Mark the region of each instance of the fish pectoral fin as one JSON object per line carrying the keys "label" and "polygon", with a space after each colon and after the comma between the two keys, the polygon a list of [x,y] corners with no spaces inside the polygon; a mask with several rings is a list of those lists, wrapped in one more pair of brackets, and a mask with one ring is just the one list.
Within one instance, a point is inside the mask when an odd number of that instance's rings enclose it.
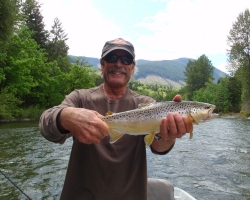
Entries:
{"label": "fish pectoral fin", "polygon": [[109,111],[105,113],[105,116],[109,116],[113,114],[113,112]]}
{"label": "fish pectoral fin", "polygon": [[150,146],[154,139],[154,135],[156,134],[153,133],[151,133],[149,134],[144,137],[144,141],[146,145],[146,146]]}
{"label": "fish pectoral fin", "polygon": [[113,130],[115,129],[111,129],[110,134],[110,143],[114,143],[115,142],[123,136],[125,134],[118,133],[120,132]]}
{"label": "fish pectoral fin", "polygon": [[198,125],[199,124],[194,118],[191,114],[190,111],[187,116],[191,121],[193,124]]}

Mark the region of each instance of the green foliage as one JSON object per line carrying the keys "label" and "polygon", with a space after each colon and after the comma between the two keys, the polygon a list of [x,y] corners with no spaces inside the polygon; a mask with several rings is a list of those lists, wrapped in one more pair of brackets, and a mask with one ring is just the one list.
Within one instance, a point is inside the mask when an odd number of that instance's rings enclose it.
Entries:
{"label": "green foliage", "polygon": [[50,40],[47,45],[48,61],[52,61],[57,60],[58,64],[58,65],[63,72],[68,72],[69,70],[70,64],[70,60],[67,54],[68,54],[69,46],[66,44],[67,38],[68,40],[67,35],[64,31],[62,27],[62,23],[60,22],[58,18],[55,18],[54,23],[50,32]]}
{"label": "green foliage", "polygon": [[17,18],[18,8],[18,1],[16,0],[1,0],[0,3],[0,43],[1,41],[0,49],[0,53],[2,52],[9,39],[12,34],[14,30],[14,27],[13,27],[15,23]]}
{"label": "green foliage", "polygon": [[44,110],[44,108],[41,108],[37,106],[31,106],[23,109],[19,112],[18,116],[15,117],[15,119],[23,120],[24,119],[35,120],[39,119]]}
{"label": "green foliage", "polygon": [[95,86],[94,82],[95,78],[95,72],[91,69],[88,67],[83,67],[76,64],[74,64],[70,67],[70,71],[67,75],[66,78],[67,86],[66,93],[70,93],[72,91],[76,89],[86,88],[90,88]]}
{"label": "green foliage", "polygon": [[4,119],[6,120],[10,120],[16,118],[22,110],[20,107],[19,107],[22,102],[20,99],[16,98],[14,94],[7,91],[7,89],[2,89],[0,92],[0,97],[1,101],[0,106],[0,120]]}
{"label": "green foliage", "polygon": [[228,112],[239,112],[239,110],[241,103],[240,97],[241,95],[240,83],[235,78],[229,77],[225,77],[227,78],[221,78],[218,83],[219,84],[216,84],[211,81],[207,83],[206,82],[206,86],[196,91],[194,97],[193,95],[193,100],[198,101],[210,103],[216,105],[216,111],[225,113]]}
{"label": "green foliage", "polygon": [[[52,27],[50,38],[48,38],[48,31],[44,30],[43,18],[40,12],[40,4],[35,0],[26,0],[21,8],[26,17],[22,21],[17,10],[19,4],[19,0],[0,0],[0,97],[1,101],[0,108],[0,119],[11,119],[38,118],[44,109],[50,107],[60,104],[67,94],[76,89],[89,88],[102,83],[103,79],[97,71],[92,69],[91,65],[87,63],[85,57],[80,59],[73,58],[74,64],[71,64],[68,55],[67,36],[62,28],[60,21],[56,18]],[[197,61],[186,59],[179,59],[172,61],[154,61],[139,60],[137,64],[140,72],[134,76],[147,77],[148,73],[161,76],[166,79],[174,77],[176,81],[183,80],[186,75],[187,86],[177,90],[171,86],[166,86],[158,84],[152,84],[148,85],[132,79],[128,84],[129,88],[140,94],[150,96],[157,101],[171,101],[176,94],[181,94],[184,100],[191,99],[215,104],[219,112],[239,112],[241,105],[241,100],[243,100],[243,106],[247,100],[250,90],[245,90],[250,83],[250,74],[248,70],[249,66],[247,62],[243,59],[243,55],[247,55],[247,49],[242,50],[241,46],[246,40],[237,43],[231,52],[230,58],[234,65],[241,63],[234,74],[234,77],[228,77],[224,79],[220,79],[216,85],[213,81],[213,66],[206,56],[202,55]],[[96,65],[100,61],[94,58],[88,62]],[[244,13],[244,15],[240,22],[247,21],[248,13]],[[188,63],[185,74],[179,73],[184,71],[187,63]],[[232,42],[236,41],[236,38],[230,37]],[[245,108],[242,113],[248,114]],[[241,49],[240,53],[236,52]]]}
{"label": "green foliage", "polygon": [[22,7],[22,11],[25,17],[24,20],[26,25],[32,33],[32,37],[37,43],[41,48],[45,49],[47,44],[49,35],[48,31],[45,30],[45,25],[43,22],[43,17],[40,12],[41,4],[37,3],[39,2],[35,0],[27,0],[23,3]]}
{"label": "green foliage", "polygon": [[195,92],[194,97],[193,95],[193,100],[196,101],[205,102],[213,104],[217,105],[216,104],[216,97],[217,93],[216,95],[217,85],[215,83],[211,82],[207,82],[206,85],[206,87],[201,88]]}
{"label": "green foliage", "polygon": [[135,80],[132,80],[128,83],[128,87],[139,94],[149,96],[153,98],[158,102],[163,101],[171,101],[176,94],[178,94],[178,90],[174,90],[172,86],[166,86],[158,84],[145,84]]}
{"label": "green foliage", "polygon": [[2,86],[7,88],[9,92],[14,94],[19,97],[20,97],[29,93],[31,88],[36,86],[38,84],[34,80],[33,76],[31,74],[32,68],[40,65],[37,63],[40,52],[37,49],[38,45],[31,37],[29,30],[23,25],[16,34],[12,35],[11,39],[11,43],[9,46],[7,53],[7,59],[8,61],[3,69],[5,76],[5,80],[2,85]]}
{"label": "green foliage", "polygon": [[229,48],[227,51],[228,55],[229,67],[232,71],[234,71],[241,67],[245,65],[249,65],[250,59],[249,61],[250,55],[250,13],[248,8],[244,12],[240,13],[238,17],[237,16],[237,21],[233,23],[232,28],[229,33],[228,40],[228,44]]}
{"label": "green foliage", "polygon": [[185,70],[184,73],[186,77],[186,84],[187,96],[188,100],[191,100],[194,93],[196,91],[204,87],[207,82],[209,82],[209,80],[213,80],[213,74],[214,68],[212,65],[211,61],[204,55],[200,56],[197,61],[192,61],[190,59]]}
{"label": "green foliage", "polygon": [[242,88],[241,81],[236,78],[238,77],[228,77],[228,84],[229,98],[229,102],[230,102],[232,107],[231,108],[230,110],[233,112],[240,112],[242,100],[241,102],[242,90]]}
{"label": "green foliage", "polygon": [[229,49],[227,50],[229,65],[229,70],[231,70],[232,74],[238,74],[236,75],[241,77],[240,78],[242,86],[242,109],[246,111],[246,112],[250,112],[250,78],[249,80],[250,74],[250,13],[248,8],[244,12],[240,13],[238,17],[236,22],[234,22],[232,28],[229,33],[228,39],[228,43]]}
{"label": "green foliage", "polygon": [[219,85],[218,83],[216,90],[217,88],[216,95],[216,108],[218,112],[228,112],[231,107],[231,102],[229,100],[230,92],[229,94],[228,85],[228,79],[221,79]]}
{"label": "green foliage", "polygon": [[246,118],[250,117],[250,112],[242,111],[240,111],[240,114]]}

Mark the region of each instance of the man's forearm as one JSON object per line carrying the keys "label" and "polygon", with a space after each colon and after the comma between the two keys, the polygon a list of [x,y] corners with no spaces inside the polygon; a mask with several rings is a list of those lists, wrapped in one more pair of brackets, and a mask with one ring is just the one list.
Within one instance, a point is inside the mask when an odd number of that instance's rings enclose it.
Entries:
{"label": "man's forearm", "polygon": [[152,148],[157,152],[160,153],[167,153],[171,150],[175,143],[175,139],[173,140],[166,140],[160,139],[162,140],[156,140],[156,139],[152,142],[151,147]]}

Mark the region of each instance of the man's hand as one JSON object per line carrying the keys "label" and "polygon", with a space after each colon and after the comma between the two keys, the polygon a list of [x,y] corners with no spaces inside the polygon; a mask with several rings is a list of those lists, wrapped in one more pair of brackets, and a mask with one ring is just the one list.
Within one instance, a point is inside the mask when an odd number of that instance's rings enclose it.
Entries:
{"label": "man's hand", "polygon": [[[167,113],[166,117],[163,118],[160,125],[160,133],[156,134],[162,138],[162,140],[154,140],[152,144],[152,146],[155,150],[159,152],[163,152],[166,151],[172,147],[174,143],[176,138],[180,138],[187,133],[191,133],[193,130],[193,125],[192,123],[187,116],[182,116],[178,113]],[[180,102],[181,102],[182,98],[180,95],[176,95],[173,99],[173,101]]]}
{"label": "man's hand", "polygon": [[[166,117],[163,118],[160,127],[160,134],[159,132],[158,136],[162,137],[163,140],[175,140],[176,138],[180,138],[187,133],[191,133],[193,130],[193,125],[192,123],[187,116],[182,116],[178,113],[168,113]],[[182,98],[180,95],[176,95],[173,99],[173,101],[180,102],[181,102]]]}
{"label": "man's hand", "polygon": [[59,121],[61,126],[65,129],[71,132],[73,136],[81,142],[87,144],[96,144],[100,142],[104,137],[109,135],[109,128],[106,123],[102,121],[101,117],[103,116],[98,113],[98,112],[82,108],[77,108],[69,107],[65,108],[61,111],[61,112]]}

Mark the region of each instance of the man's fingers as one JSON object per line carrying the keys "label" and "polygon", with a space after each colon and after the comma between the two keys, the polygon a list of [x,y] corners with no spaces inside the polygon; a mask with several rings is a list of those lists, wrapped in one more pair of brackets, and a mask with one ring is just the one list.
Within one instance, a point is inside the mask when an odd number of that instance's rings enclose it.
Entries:
{"label": "man's fingers", "polygon": [[187,133],[186,127],[184,121],[183,122],[183,117],[177,113],[174,113],[174,119],[176,124],[177,132],[177,137],[180,138],[186,133]]}
{"label": "man's fingers", "polygon": [[168,119],[165,117],[164,117],[161,122],[160,127],[160,134],[157,135],[161,137],[161,138],[165,140],[169,139],[168,134]]}
{"label": "man's fingers", "polygon": [[178,113],[168,113],[166,117],[163,118],[160,127],[160,132],[161,133],[157,134],[165,140],[168,140],[176,138],[180,138],[187,133],[191,133],[193,131],[193,127],[192,123],[188,117],[186,116],[182,116]]}
{"label": "man's fingers", "polygon": [[188,117],[184,116],[183,119],[184,123],[186,127],[186,132],[188,133],[192,133],[193,131],[193,125],[191,121]]}
{"label": "man's fingers", "polygon": [[168,121],[169,133],[171,135],[177,135],[178,131],[176,124],[175,118],[174,117],[174,113],[168,113],[167,116]]}
{"label": "man's fingers", "polygon": [[177,102],[181,102],[182,100],[182,99],[181,95],[177,94],[173,99],[173,101]]}
{"label": "man's fingers", "polygon": [[95,112],[97,116],[101,121],[102,122],[98,121],[99,122],[95,125],[97,125],[99,129],[99,131],[104,137],[109,135],[110,130],[108,125],[103,121],[103,116],[101,115],[97,112]]}

